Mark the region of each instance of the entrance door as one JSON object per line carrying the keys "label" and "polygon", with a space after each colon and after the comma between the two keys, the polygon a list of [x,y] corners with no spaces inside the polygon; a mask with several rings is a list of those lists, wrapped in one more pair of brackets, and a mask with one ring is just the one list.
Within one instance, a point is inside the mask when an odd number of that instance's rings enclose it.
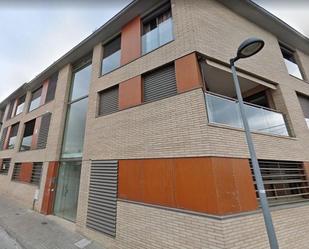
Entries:
{"label": "entrance door", "polygon": [[81,168],[81,162],[75,162],[62,162],[60,165],[57,183],[57,188],[55,201],[54,208],[54,214],[58,216],[71,221],[75,221],[76,219],[78,200],[79,189]]}

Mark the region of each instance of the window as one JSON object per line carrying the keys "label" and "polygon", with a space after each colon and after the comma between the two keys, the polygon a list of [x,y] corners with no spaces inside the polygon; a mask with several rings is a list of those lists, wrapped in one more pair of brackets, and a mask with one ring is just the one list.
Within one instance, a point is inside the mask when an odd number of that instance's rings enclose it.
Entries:
{"label": "window", "polygon": [[297,93],[298,97],[301,107],[302,108],[306,123],[308,128],[309,128],[309,97],[308,97],[304,95],[298,94]]}
{"label": "window", "polygon": [[69,102],[68,106],[68,110],[66,120],[66,125],[64,135],[62,151],[62,158],[77,158],[82,157],[84,138],[85,128],[87,115],[88,101],[89,86],[91,81],[91,70],[92,66],[88,61],[88,65],[78,69],[77,71],[73,72],[70,102]]}
{"label": "window", "polygon": [[143,19],[143,25],[142,48],[142,53],[145,54],[169,42],[173,40],[173,28],[172,15],[170,5],[166,5],[149,15]]}
{"label": "window", "polygon": [[15,116],[18,115],[23,112],[24,107],[25,103],[25,99],[26,97],[25,95],[21,97],[17,100],[17,106],[15,114]]}
{"label": "window", "polygon": [[15,163],[12,176],[12,180],[17,181],[19,181],[20,177],[21,167],[21,163]]}
{"label": "window", "polygon": [[4,148],[6,138],[8,127],[4,127],[2,130],[2,132],[0,142],[0,150],[3,150]]}
{"label": "window", "polygon": [[42,167],[43,163],[41,162],[35,162],[34,164],[33,162],[32,172],[30,182],[32,184],[39,186],[41,181]]}
{"label": "window", "polygon": [[32,93],[31,104],[30,102],[29,112],[30,112],[39,107],[41,103],[41,97],[42,91],[42,87],[40,87],[40,88],[33,92]]}
{"label": "window", "polygon": [[118,101],[119,95],[118,97],[119,90],[119,86],[117,85],[102,91],[102,92],[99,93],[99,115],[107,115],[118,111],[119,109]]}
{"label": "window", "polygon": [[21,145],[20,151],[24,151],[29,150],[31,149],[32,139],[34,131],[35,124],[36,120],[35,119],[30,121],[26,123],[25,124],[25,128],[23,137]]}
{"label": "window", "polygon": [[280,45],[280,47],[284,60],[286,66],[289,74],[296,77],[300,79],[303,79],[303,77],[300,69],[298,65],[295,57],[295,53],[291,50],[287,48],[284,46]]}
{"label": "window", "polygon": [[[308,199],[309,195],[309,187],[308,183],[302,162],[284,161],[259,160],[259,163],[267,197],[270,204],[274,205],[279,204],[283,204],[302,201]],[[251,168],[254,182],[255,180],[253,173],[253,169]],[[256,189],[256,194],[258,199],[258,193]],[[252,168],[251,161],[249,162]],[[255,188],[257,188],[255,182]]]}
{"label": "window", "polygon": [[120,67],[121,49],[121,36],[119,36],[108,43],[104,45],[103,53],[102,70],[102,74],[105,74],[119,67]]}
{"label": "window", "polygon": [[18,133],[19,123],[17,123],[13,125],[12,124],[9,138],[8,147],[8,149],[14,149],[16,141],[17,133]]}
{"label": "window", "polygon": [[1,158],[0,160],[0,174],[4,175],[8,175],[8,173],[10,165],[11,159],[3,159],[1,164]]}
{"label": "window", "polygon": [[12,117],[13,107],[14,109],[14,105],[15,99],[13,102],[12,100],[9,104],[8,111],[7,115],[6,120],[8,120]]}
{"label": "window", "polygon": [[144,93],[144,101],[145,103],[154,101],[169,97],[177,94],[177,89],[175,71],[174,63],[170,65],[164,66],[160,68],[150,72],[143,75]]}

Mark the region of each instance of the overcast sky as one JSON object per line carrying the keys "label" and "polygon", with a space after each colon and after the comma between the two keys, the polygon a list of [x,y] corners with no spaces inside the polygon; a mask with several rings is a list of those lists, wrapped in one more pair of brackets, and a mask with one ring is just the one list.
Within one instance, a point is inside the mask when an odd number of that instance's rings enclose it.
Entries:
{"label": "overcast sky", "polygon": [[[129,3],[132,0],[89,0],[85,1],[77,0],[71,2],[58,0],[51,1],[37,0],[18,1],[14,0],[6,1],[0,1],[0,74],[1,78],[0,83],[0,102],[22,84],[29,81],[60,57],[98,28]],[[283,0],[254,0],[259,4],[279,17],[296,29],[309,37],[309,19],[308,15],[309,7],[309,3],[301,0],[295,1],[291,4]]]}

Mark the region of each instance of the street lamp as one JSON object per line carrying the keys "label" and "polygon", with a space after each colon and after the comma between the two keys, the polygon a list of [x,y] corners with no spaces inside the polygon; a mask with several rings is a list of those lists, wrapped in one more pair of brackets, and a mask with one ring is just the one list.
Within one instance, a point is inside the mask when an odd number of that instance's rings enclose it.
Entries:
{"label": "street lamp", "polygon": [[241,115],[246,136],[247,143],[253,167],[253,170],[256,182],[260,200],[261,206],[263,212],[264,220],[266,228],[271,249],[279,249],[279,248],[274,228],[271,215],[268,204],[266,193],[264,186],[262,177],[253,142],[245,111],[245,109],[238,79],[235,66],[235,62],[240,59],[247,58],[259,52],[264,46],[264,41],[260,39],[256,38],[250,38],[242,42],[237,51],[237,57],[230,59],[230,65],[232,70],[234,83],[239,104],[239,107]]}

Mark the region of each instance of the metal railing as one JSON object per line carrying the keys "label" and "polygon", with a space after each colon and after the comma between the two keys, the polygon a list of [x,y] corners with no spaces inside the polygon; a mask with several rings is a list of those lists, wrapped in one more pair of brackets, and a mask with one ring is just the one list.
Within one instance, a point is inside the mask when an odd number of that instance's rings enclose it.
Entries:
{"label": "metal railing", "polygon": [[[284,136],[289,136],[289,134],[285,120],[283,114],[274,110],[248,103],[245,103],[245,109],[247,117],[251,131]],[[243,126],[240,113],[238,101],[234,99],[208,92],[206,92],[206,107],[207,107],[209,123],[221,124],[237,128],[243,129]]]}

